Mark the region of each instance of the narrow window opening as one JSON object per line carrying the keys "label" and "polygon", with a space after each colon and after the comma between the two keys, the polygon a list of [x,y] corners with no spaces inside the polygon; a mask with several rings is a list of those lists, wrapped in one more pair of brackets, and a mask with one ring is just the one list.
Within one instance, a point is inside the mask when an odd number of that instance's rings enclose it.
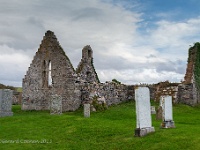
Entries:
{"label": "narrow window opening", "polygon": [[43,63],[43,67],[42,78],[42,87],[45,88],[48,86],[47,83],[48,85],[47,78],[46,66],[46,62],[44,59]]}
{"label": "narrow window opening", "polygon": [[88,50],[88,58],[91,58],[92,56],[92,51],[90,50]]}
{"label": "narrow window opening", "polygon": [[49,68],[48,73],[48,85],[51,86],[52,84],[52,71],[51,73],[52,68],[51,61],[49,61],[49,63],[48,68],[49,66],[48,70]]}

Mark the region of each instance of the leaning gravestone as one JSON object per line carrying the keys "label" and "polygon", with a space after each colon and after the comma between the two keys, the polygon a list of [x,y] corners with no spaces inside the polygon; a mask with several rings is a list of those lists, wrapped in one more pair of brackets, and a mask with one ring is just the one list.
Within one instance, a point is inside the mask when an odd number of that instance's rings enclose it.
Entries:
{"label": "leaning gravestone", "polygon": [[151,113],[150,106],[150,93],[148,88],[146,87],[137,87],[135,90],[135,94],[136,108],[137,126],[135,130],[135,136],[140,136],[138,137],[145,136],[147,134],[155,131],[154,127],[152,127]]}
{"label": "leaning gravestone", "polygon": [[0,92],[0,117],[11,116],[13,116],[12,107],[12,101],[13,95],[13,91],[9,89],[1,89]]}
{"label": "leaning gravestone", "polygon": [[62,114],[62,97],[56,94],[51,96],[50,109],[50,114]]}
{"label": "leaning gravestone", "polygon": [[172,96],[163,96],[164,101],[163,103],[163,107],[162,105],[163,109],[163,112],[162,117],[163,121],[161,125],[161,128],[175,128],[174,122],[173,120],[172,105]]}
{"label": "leaning gravestone", "polygon": [[89,118],[90,116],[90,104],[84,104],[84,117]]}

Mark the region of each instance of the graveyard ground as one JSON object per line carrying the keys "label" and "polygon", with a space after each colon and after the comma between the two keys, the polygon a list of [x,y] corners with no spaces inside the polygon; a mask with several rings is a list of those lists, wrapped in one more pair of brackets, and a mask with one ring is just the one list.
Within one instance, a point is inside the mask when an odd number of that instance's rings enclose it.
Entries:
{"label": "graveyard ground", "polygon": [[175,105],[173,109],[174,113],[174,119],[176,127],[175,129],[161,129],[159,128],[161,121],[155,120],[155,115],[152,115],[153,126],[155,127],[156,132],[141,138],[134,137],[134,130],[136,126],[135,103],[133,102],[129,102],[110,107],[109,109],[103,112],[95,112],[91,113],[91,118],[83,118],[82,108],[74,112],[66,112],[59,116],[55,115],[50,115],[48,111],[22,111],[19,106],[13,106],[14,117],[10,117],[0,118],[0,150],[24,150],[44,149],[53,150],[57,149],[76,150],[124,150],[128,149],[133,150],[143,149],[153,150],[182,149],[189,150],[200,149],[200,106],[194,107],[183,105]]}

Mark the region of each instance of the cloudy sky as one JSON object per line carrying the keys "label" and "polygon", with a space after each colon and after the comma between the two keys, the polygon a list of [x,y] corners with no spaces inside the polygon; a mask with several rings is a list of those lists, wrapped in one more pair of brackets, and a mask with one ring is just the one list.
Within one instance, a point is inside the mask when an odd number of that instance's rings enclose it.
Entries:
{"label": "cloudy sky", "polygon": [[110,81],[114,78],[126,84],[145,83],[156,83],[162,81],[168,80],[172,82],[178,82],[183,79],[186,68],[188,48],[196,42],[200,41],[200,0],[103,0],[0,0],[0,83],[15,86],[21,86],[23,78],[37,50],[46,31],[50,30],[54,32],[73,65],[76,68],[81,58],[81,50],[86,44],[92,47],[94,55],[94,64],[101,82]]}

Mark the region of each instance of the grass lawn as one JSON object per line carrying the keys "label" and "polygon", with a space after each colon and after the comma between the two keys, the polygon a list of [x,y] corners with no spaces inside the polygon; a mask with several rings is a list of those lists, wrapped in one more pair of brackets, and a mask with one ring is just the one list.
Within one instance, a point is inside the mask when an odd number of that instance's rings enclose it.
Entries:
{"label": "grass lawn", "polygon": [[134,130],[136,126],[135,102],[130,102],[110,107],[109,109],[103,112],[92,112],[90,118],[84,118],[82,108],[74,112],[66,112],[59,116],[57,115],[50,115],[48,111],[21,111],[20,106],[13,106],[14,117],[8,117],[0,118],[0,150],[42,150],[46,149],[51,150],[57,150],[61,149],[72,150],[128,150],[172,150],[176,149],[191,150],[196,150],[200,149],[200,107],[192,107],[184,105],[175,105],[173,108],[176,128],[172,129],[161,129],[159,128],[161,121],[155,120],[155,115],[152,115],[153,126],[155,127],[156,132],[140,138],[138,137],[134,137]]}
{"label": "grass lawn", "polygon": [[17,87],[16,90],[18,92],[22,92],[22,87]]}

